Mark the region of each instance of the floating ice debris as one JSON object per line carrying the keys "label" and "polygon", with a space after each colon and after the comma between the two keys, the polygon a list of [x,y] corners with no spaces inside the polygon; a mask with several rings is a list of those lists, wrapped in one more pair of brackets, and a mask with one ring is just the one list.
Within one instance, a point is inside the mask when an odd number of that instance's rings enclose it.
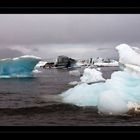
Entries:
{"label": "floating ice debris", "polygon": [[128,102],[128,103],[127,105],[128,109],[132,110],[130,109],[134,109],[135,112],[140,112],[140,104],[133,102]]}
{"label": "floating ice debris", "polygon": [[102,70],[100,69],[102,68],[97,68],[98,71]]}
{"label": "floating ice debris", "polygon": [[103,67],[113,67],[118,66],[118,62],[116,60],[106,59],[108,58],[105,59],[98,57],[95,59],[93,61],[91,57],[90,64],[93,64],[94,66]]}
{"label": "floating ice debris", "polygon": [[48,61],[39,61],[35,67],[35,68],[39,68],[44,66],[47,62]]}
{"label": "floating ice debris", "polygon": [[112,61],[114,62],[106,63],[103,62],[99,63],[98,62],[93,64],[96,66],[109,66],[107,67],[115,66],[113,67],[118,66],[118,62],[116,61]]}
{"label": "floating ice debris", "polygon": [[35,66],[41,59],[41,58],[34,56],[26,55],[24,56],[23,56],[15,58],[11,59],[13,58],[1,59],[0,62],[0,78],[4,78],[19,77],[30,77],[32,76],[32,72]]}
{"label": "floating ice debris", "polygon": [[[125,44],[123,44],[116,47],[117,51],[118,50],[120,58],[120,62],[124,64],[125,66],[123,71],[114,72],[111,76],[111,79],[107,79],[104,83],[97,83],[89,85],[85,83],[75,86],[75,87],[68,90],[60,95],[62,97],[63,101],[63,102],[70,103],[80,106],[97,106],[99,112],[101,113],[113,115],[119,115],[127,113],[127,112],[133,108],[137,111],[140,105],[140,76],[138,75],[139,71],[140,61],[140,54],[134,50],[134,49],[129,46]],[[90,73],[91,71],[92,70],[87,71],[88,75],[84,80],[88,79],[92,77]],[[99,75],[101,74],[96,74]]]}
{"label": "floating ice debris", "polygon": [[68,84],[70,85],[76,85],[80,82],[76,81],[73,81]]}
{"label": "floating ice debris", "polygon": [[39,69],[35,69],[34,68],[33,73],[41,73],[43,71],[37,70]]}
{"label": "floating ice debris", "polygon": [[80,76],[80,72],[77,70],[73,70],[68,72],[70,73],[68,74],[75,76]]}
{"label": "floating ice debris", "polygon": [[106,80],[102,77],[102,73],[99,71],[93,68],[92,69],[88,68],[87,67],[84,71],[83,76],[80,78],[81,82],[86,83],[90,83],[100,81],[104,81]]}

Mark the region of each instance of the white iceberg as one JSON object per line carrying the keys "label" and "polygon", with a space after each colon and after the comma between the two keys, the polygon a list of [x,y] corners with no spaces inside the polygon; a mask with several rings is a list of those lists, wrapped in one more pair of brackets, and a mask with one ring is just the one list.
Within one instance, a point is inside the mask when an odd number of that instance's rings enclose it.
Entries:
{"label": "white iceberg", "polygon": [[86,68],[84,71],[83,75],[80,79],[82,83],[89,83],[101,81],[105,81],[106,80],[102,77],[102,73],[94,68],[90,69],[92,68]]}
{"label": "white iceberg", "polygon": [[[73,81],[68,84],[71,85],[75,85],[85,83],[89,84],[99,82],[103,82],[106,80],[102,77],[102,73],[98,70],[102,70],[100,69],[96,70],[95,68],[91,68],[87,67],[89,68],[85,68],[83,74],[84,75],[80,77],[80,81],[79,82],[77,81]],[[72,75],[76,76],[80,76],[80,72],[77,70],[72,70],[74,71],[70,71],[69,74]]]}
{"label": "white iceberg", "polygon": [[123,64],[130,64],[140,66],[140,60],[139,62],[140,58],[140,54],[138,50],[140,49],[137,48],[136,50],[136,47],[130,47],[130,46],[126,44],[122,44],[116,47],[117,51],[118,49],[119,55],[119,62]]}
{"label": "white iceberg", "polygon": [[114,115],[118,115],[127,113],[130,109],[135,108],[136,111],[140,105],[140,83],[139,68],[140,64],[139,59],[140,59],[140,55],[136,50],[125,44],[123,44],[116,47],[119,53],[120,59],[119,58],[120,63],[125,64],[124,71],[119,71],[115,72],[111,75],[111,79],[107,79],[105,83],[97,83],[89,85],[85,83],[75,86],[75,87],[68,90],[60,95],[62,97],[63,101],[63,102],[70,103],[80,106],[97,106],[99,112],[101,113]]}
{"label": "white iceberg", "polygon": [[32,70],[33,72],[35,65],[42,59],[40,58],[35,56],[25,55],[26,56],[16,57],[18,58],[13,58],[1,59],[0,62],[0,78],[4,78],[19,77],[28,77],[32,76]]}

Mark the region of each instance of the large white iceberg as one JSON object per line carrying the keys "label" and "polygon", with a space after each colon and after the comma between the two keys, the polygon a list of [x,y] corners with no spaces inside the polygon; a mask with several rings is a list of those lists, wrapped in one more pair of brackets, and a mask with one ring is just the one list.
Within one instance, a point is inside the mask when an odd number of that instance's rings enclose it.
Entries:
{"label": "large white iceberg", "polygon": [[111,79],[107,79],[105,83],[97,83],[89,85],[85,83],[83,84],[78,85],[73,88],[69,89],[68,91],[64,92],[60,95],[62,98],[63,102],[70,103],[80,106],[97,106],[99,112],[102,113],[107,114],[118,115],[126,113],[131,109],[133,108],[137,109],[140,104],[140,78],[138,69],[140,69],[140,61],[139,63],[140,58],[140,54],[138,53],[138,49],[136,50],[125,44],[123,44],[116,47],[119,53],[119,58],[120,56],[119,62],[124,65],[125,65],[123,71],[119,71],[115,72],[111,75]]}
{"label": "large white iceberg", "polygon": [[18,58],[13,58],[1,59],[0,62],[0,78],[4,78],[19,77],[28,77],[32,76],[32,71],[33,71],[35,66],[41,59],[41,58],[34,56],[28,55],[24,55],[26,56],[16,57]]}

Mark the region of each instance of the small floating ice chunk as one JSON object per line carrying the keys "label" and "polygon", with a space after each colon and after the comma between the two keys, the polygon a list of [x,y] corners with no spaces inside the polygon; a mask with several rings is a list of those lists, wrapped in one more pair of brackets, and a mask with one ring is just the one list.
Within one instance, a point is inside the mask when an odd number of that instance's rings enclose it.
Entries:
{"label": "small floating ice chunk", "polygon": [[40,67],[45,65],[47,62],[45,61],[39,61],[35,67],[36,68],[40,68]]}
{"label": "small floating ice chunk", "polygon": [[71,70],[73,71],[69,71],[69,74],[73,76],[80,76],[80,72],[77,70]]}
{"label": "small floating ice chunk", "polygon": [[73,81],[68,84],[70,85],[76,85],[80,82],[76,81]]}
{"label": "small floating ice chunk", "polygon": [[100,69],[102,68],[97,68],[98,71],[102,70]]}
{"label": "small floating ice chunk", "polygon": [[33,73],[41,73],[42,71],[37,70],[39,69],[35,69],[34,68]]}

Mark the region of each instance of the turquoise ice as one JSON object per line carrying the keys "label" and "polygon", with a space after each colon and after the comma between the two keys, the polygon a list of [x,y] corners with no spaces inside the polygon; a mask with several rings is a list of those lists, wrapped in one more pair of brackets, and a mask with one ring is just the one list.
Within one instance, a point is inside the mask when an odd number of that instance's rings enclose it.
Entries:
{"label": "turquoise ice", "polygon": [[4,78],[19,77],[28,77],[32,76],[32,72],[35,66],[40,60],[40,58],[32,56],[22,56],[20,57],[11,59],[11,58],[4,59],[0,60],[0,78]]}

